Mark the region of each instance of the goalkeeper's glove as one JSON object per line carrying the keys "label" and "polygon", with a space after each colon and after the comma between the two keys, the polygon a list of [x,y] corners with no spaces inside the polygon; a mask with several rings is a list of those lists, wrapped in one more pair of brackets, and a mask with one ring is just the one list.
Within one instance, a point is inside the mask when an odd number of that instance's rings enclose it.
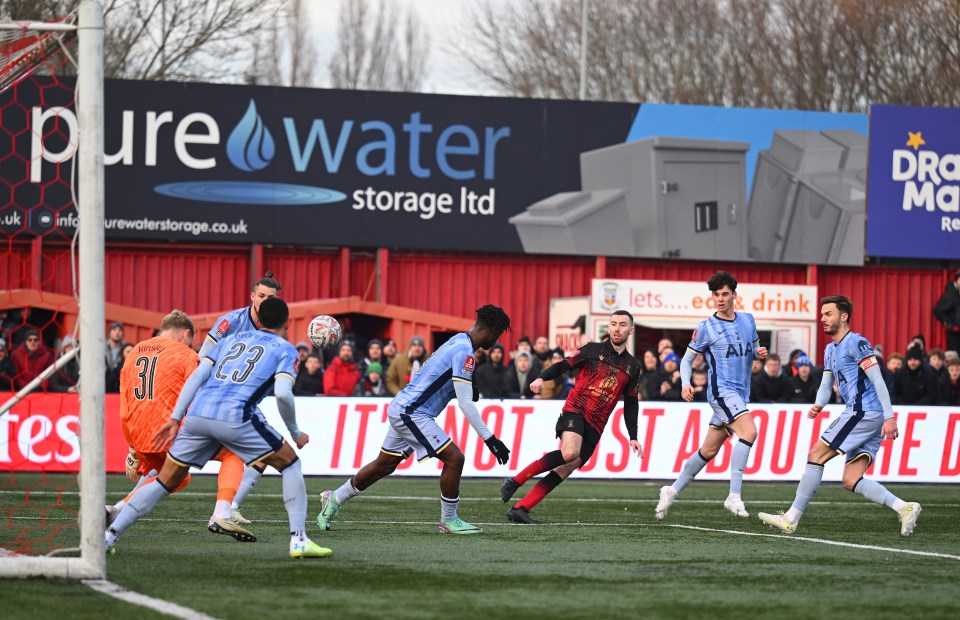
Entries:
{"label": "goalkeeper's glove", "polygon": [[510,451],[504,443],[494,435],[493,435],[484,441],[490,451],[496,458],[498,463],[502,465],[508,463]]}
{"label": "goalkeeper's glove", "polygon": [[125,467],[127,477],[133,482],[137,482],[140,477],[138,471],[140,464],[140,462],[136,455],[134,447],[130,447],[129,452],[126,458]]}
{"label": "goalkeeper's glove", "polygon": [[480,399],[480,391],[479,387],[475,384],[473,384],[472,387],[473,392],[472,399],[473,402],[478,402]]}

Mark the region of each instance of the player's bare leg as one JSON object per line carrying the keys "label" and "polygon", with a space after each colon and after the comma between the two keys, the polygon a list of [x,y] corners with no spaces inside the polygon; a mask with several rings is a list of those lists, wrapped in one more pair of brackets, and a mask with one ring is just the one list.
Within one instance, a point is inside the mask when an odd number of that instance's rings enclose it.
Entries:
{"label": "player's bare leg", "polygon": [[734,446],[731,461],[731,472],[729,494],[724,503],[724,508],[733,515],[740,518],[748,518],[749,514],[746,510],[741,497],[742,478],[753,445],[757,437],[757,428],[751,414],[748,412],[740,416],[727,426],[737,434],[738,439]]}
{"label": "player's bare leg", "polygon": [[376,459],[364,465],[352,478],[348,480],[336,490],[326,490],[321,495],[321,509],[317,519],[318,526],[323,530],[329,530],[331,521],[336,517],[342,504],[359,495],[367,488],[383,478],[392,474],[403,461],[403,457],[381,451]]}
{"label": "player's bare leg", "polygon": [[579,433],[571,432],[562,432],[561,437],[561,449],[546,454],[531,463],[515,475],[504,479],[500,491],[500,495],[503,502],[508,502],[516,491],[531,478],[544,472],[553,470],[578,460],[582,445],[583,438]]}
{"label": "player's bare leg", "polygon": [[717,455],[724,442],[729,438],[728,432],[712,426],[708,428],[706,437],[698,452],[694,453],[685,463],[677,480],[672,485],[661,487],[659,501],[654,514],[658,520],[663,520],[680,492],[693,481],[695,477],[706,465],[712,459]]}

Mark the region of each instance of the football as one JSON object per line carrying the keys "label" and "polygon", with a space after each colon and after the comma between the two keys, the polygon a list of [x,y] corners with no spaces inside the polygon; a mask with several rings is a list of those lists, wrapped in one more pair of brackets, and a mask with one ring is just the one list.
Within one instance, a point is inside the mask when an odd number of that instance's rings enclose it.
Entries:
{"label": "football", "polygon": [[340,341],[342,333],[340,324],[334,317],[326,315],[321,315],[312,319],[308,328],[308,338],[317,348],[322,349],[335,345]]}

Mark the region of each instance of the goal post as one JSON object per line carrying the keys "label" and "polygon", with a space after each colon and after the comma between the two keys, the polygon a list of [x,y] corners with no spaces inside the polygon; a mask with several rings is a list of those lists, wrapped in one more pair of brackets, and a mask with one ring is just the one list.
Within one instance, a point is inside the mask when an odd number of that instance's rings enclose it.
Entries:
{"label": "goal post", "polygon": [[[33,22],[16,24],[24,31],[67,31],[76,29],[78,48],[76,103],[78,137],[76,198],[78,217],[79,266],[78,283],[80,297],[78,314],[79,338],[86,353],[80,355],[79,476],[79,557],[65,557],[72,549],[58,549],[52,554],[41,557],[0,549],[0,577],[12,578],[43,577],[78,579],[102,579],[107,575],[103,533],[105,517],[105,434],[104,409],[105,355],[96,353],[105,350],[104,241],[104,170],[103,9],[98,0],[83,0],[79,6],[77,26]],[[44,55],[39,52],[32,58],[24,58],[23,63],[43,61]],[[25,66],[15,68],[27,75],[31,69]]]}

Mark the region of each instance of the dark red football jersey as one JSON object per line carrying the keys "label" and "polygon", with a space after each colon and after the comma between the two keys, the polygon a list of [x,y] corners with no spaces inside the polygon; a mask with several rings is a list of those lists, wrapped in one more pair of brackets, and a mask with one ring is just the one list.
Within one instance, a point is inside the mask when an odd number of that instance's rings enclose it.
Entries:
{"label": "dark red football jersey", "polygon": [[611,414],[614,410],[621,397],[637,399],[642,366],[639,360],[626,351],[618,354],[608,340],[601,343],[587,343],[566,360],[572,368],[580,368],[574,388],[570,391],[563,408],[564,412],[578,413],[584,416],[586,422],[597,431],[602,433]]}

